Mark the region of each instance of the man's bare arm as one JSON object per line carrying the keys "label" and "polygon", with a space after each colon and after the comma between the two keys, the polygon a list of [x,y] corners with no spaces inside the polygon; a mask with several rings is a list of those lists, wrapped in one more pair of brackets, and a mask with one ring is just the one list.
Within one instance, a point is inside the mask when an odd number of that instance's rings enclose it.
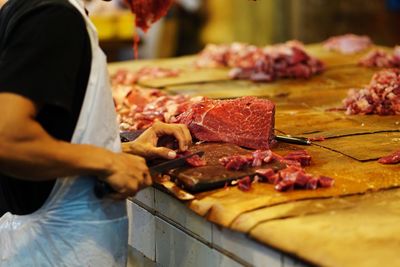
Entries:
{"label": "man's bare arm", "polygon": [[0,172],[23,179],[38,180],[55,179],[53,178],[85,174],[96,175],[110,183],[118,192],[127,196],[135,192],[143,183],[150,184],[147,166],[143,158],[121,153],[114,153],[105,149],[89,145],[72,144],[52,138],[35,119],[38,110],[35,104],[28,99],[18,95],[9,93],[0,93]]}

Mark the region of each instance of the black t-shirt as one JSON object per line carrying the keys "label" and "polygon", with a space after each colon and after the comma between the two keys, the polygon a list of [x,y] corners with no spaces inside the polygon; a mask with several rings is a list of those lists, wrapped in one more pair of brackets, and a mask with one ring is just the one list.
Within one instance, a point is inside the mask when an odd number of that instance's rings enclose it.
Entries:
{"label": "black t-shirt", "polygon": [[[58,139],[66,141],[70,141],[76,125],[86,90],[91,64],[91,46],[84,19],[78,11],[61,5],[49,5],[36,10],[21,18],[8,34],[7,42],[0,49],[0,92],[10,92],[29,98],[41,107],[36,119],[49,134]],[[32,213],[43,205],[53,187],[55,180],[43,182],[34,182],[13,178],[0,173],[0,216],[8,211],[20,215]],[[17,12],[21,5],[29,4],[30,0],[9,0],[5,7],[13,12]],[[4,27],[11,14],[2,10],[0,14],[0,29]]]}

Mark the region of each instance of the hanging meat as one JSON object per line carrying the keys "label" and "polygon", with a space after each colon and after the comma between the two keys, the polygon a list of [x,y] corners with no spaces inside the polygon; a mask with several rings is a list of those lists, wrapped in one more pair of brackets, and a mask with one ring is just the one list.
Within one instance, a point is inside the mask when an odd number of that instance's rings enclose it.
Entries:
{"label": "hanging meat", "polygon": [[[171,6],[174,0],[125,0],[129,6],[131,10],[135,15],[135,21],[136,27],[140,28],[145,32],[149,29],[151,25],[162,17],[165,16],[168,10]],[[139,57],[138,56],[138,48],[139,38],[137,34],[134,36],[134,40],[135,58]]]}

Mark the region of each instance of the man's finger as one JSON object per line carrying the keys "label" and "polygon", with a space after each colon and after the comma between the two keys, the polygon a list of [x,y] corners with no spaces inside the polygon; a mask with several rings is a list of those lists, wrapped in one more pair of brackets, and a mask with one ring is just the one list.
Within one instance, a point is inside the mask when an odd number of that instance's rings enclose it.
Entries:
{"label": "man's finger", "polygon": [[144,181],[144,185],[147,186],[151,186],[152,184],[152,178],[149,172],[147,171],[143,173]]}
{"label": "man's finger", "polygon": [[192,144],[192,137],[190,132],[186,125],[183,125],[181,126],[186,139],[186,143],[188,147]]}
{"label": "man's finger", "polygon": [[177,153],[173,150],[169,149],[165,147],[155,147],[153,148],[152,149],[151,154],[155,156],[153,157],[159,157],[167,159],[175,159],[177,155]]}

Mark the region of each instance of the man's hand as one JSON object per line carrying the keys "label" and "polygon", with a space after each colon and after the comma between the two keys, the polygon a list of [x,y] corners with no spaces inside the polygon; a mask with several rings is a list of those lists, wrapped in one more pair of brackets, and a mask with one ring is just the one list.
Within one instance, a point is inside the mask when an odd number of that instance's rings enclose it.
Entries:
{"label": "man's hand", "polygon": [[112,154],[112,166],[110,169],[108,174],[98,177],[108,183],[117,193],[111,195],[112,198],[117,199],[124,199],[130,197],[132,197],[141,189],[152,184],[151,177],[147,166],[145,160],[141,157],[127,154],[123,153],[117,154]]}
{"label": "man's hand", "polygon": [[187,150],[189,146],[192,142],[192,138],[188,129],[186,125],[180,124],[168,124],[160,122],[155,122],[152,126],[144,132],[135,140],[131,142],[123,143],[122,146],[124,152],[133,154],[141,156],[147,158],[155,158],[159,157],[169,159],[174,159],[176,156],[176,151],[163,147],[157,147],[158,138],[165,135],[170,135],[175,137],[179,144],[179,150],[183,152]]}

